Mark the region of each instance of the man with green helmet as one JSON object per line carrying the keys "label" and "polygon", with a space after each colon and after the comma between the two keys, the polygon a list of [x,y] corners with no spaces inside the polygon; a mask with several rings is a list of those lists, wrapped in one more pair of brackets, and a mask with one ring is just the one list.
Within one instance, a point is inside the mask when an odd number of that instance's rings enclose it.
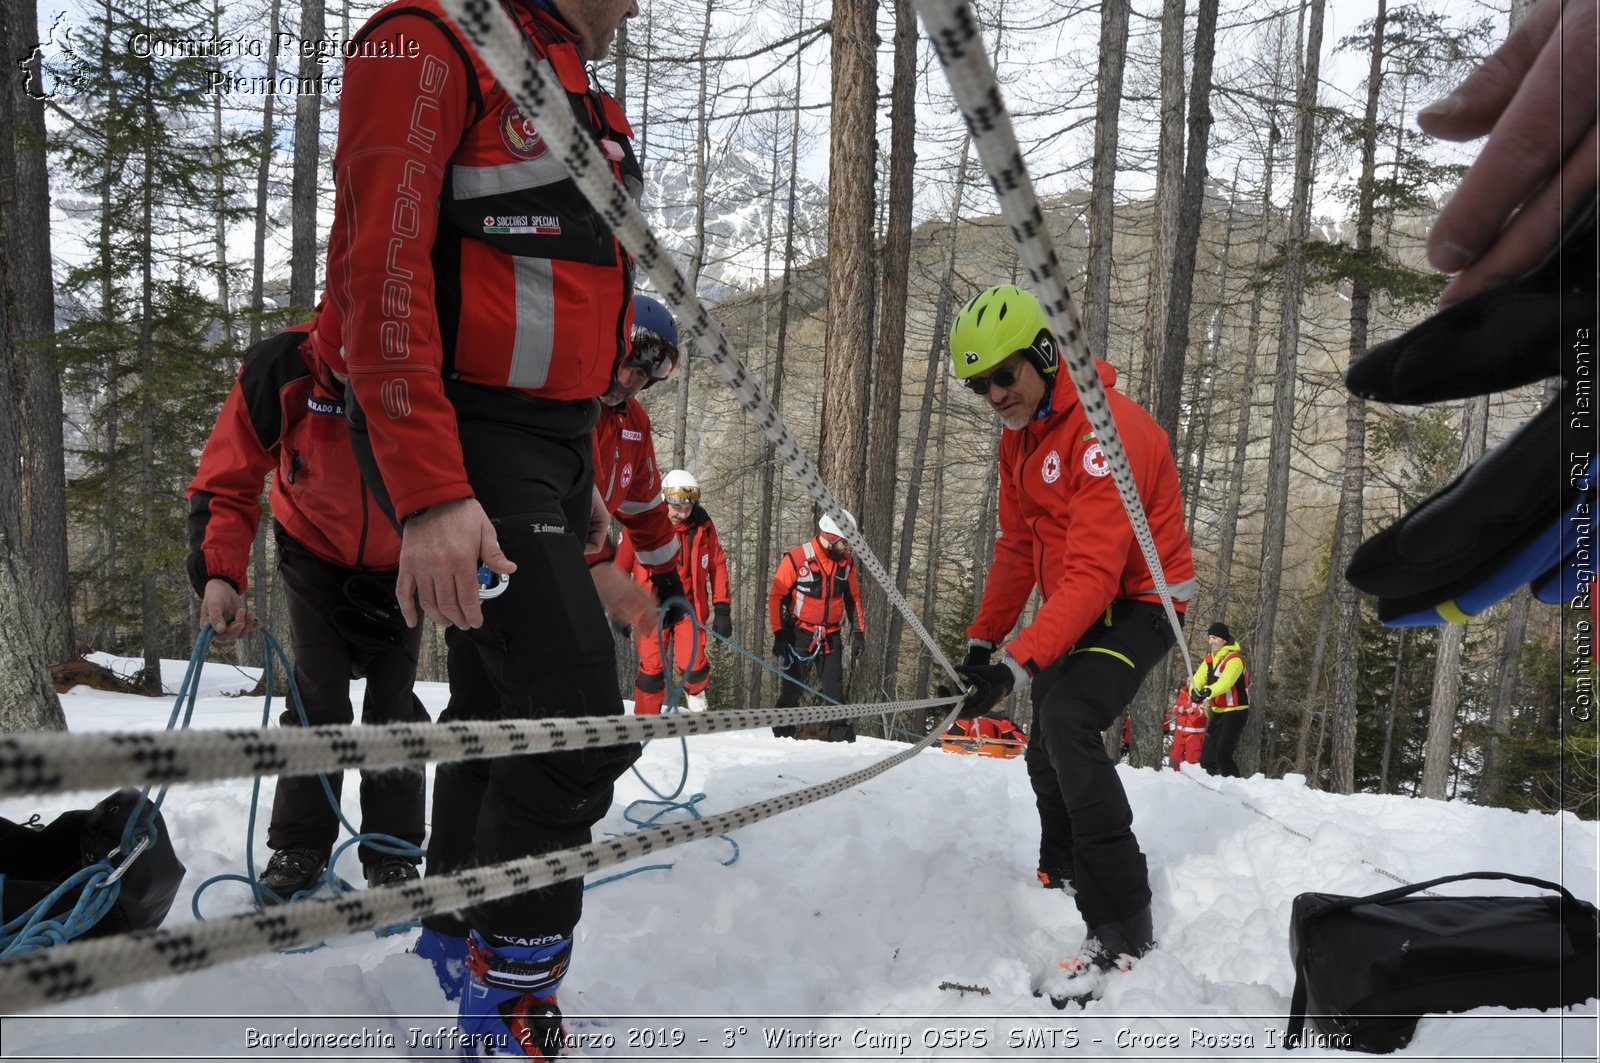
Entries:
{"label": "man with green helmet", "polygon": [[[949,336],[956,378],[987,401],[1005,426],[1000,443],[999,534],[978,615],[968,628],[969,650],[958,672],[969,685],[961,716],[969,719],[990,711],[1007,695],[1030,687],[1034,712],[1026,761],[1042,825],[1038,876],[1045,886],[1070,888],[1089,932],[1080,955],[1064,964],[1060,982],[1042,987],[1059,1006],[1099,995],[1107,972],[1125,969],[1154,945],[1147,866],[1132,830],[1132,810],[1100,734],[1124,714],[1144,677],[1176,642],[1121,500],[1106,455],[1067,374],[1059,372],[1061,349],[1036,298],[1015,286],[1003,285],[980,293],[958,314]],[[1171,593],[1180,615],[1193,593],[1194,567],[1182,513],[1178,476],[1166,435],[1144,409],[1114,390],[1116,370],[1097,364]],[[997,645],[1011,633],[1036,585],[1043,601],[1034,620],[1017,632],[993,664]]]}

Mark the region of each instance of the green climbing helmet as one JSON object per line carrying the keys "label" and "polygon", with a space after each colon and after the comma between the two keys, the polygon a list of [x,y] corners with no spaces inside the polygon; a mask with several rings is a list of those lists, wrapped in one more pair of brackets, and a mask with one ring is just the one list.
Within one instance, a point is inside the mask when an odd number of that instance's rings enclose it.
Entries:
{"label": "green climbing helmet", "polygon": [[991,370],[1019,351],[1025,351],[1040,374],[1048,378],[1055,374],[1059,361],[1058,350],[1042,307],[1032,294],[1013,285],[999,285],[981,292],[962,308],[951,327],[950,347],[955,377],[965,379]]}

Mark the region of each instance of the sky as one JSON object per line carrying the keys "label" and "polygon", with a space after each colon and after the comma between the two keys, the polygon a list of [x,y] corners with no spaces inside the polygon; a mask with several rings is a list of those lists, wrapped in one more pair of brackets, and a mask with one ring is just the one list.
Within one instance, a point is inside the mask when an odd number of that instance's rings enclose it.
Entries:
{"label": "sky", "polygon": [[[1591,903],[1598,895],[1596,826],[1567,815],[1520,813],[1453,802],[1308,791],[1301,779],[1229,779],[1120,767],[1151,872],[1158,949],[1109,983],[1101,1000],[1059,1011],[1033,993],[1081,943],[1085,930],[1069,898],[1034,881],[1037,823],[1022,762],[928,751],[856,788],[739,831],[732,843],[716,838],[656,854],[646,862],[672,864],[591,888],[561,1003],[585,1059],[1276,1059],[1293,981],[1287,933],[1294,896],[1307,891],[1361,895],[1458,871],[1503,870],[1557,881]],[[249,1060],[330,1058],[272,1035],[338,1033],[368,1046],[347,1056],[429,1059],[448,1054],[451,1014],[427,964],[408,952],[415,933],[379,937],[367,932],[300,955],[272,955],[85,998],[38,1014],[0,1018],[4,1058]],[[763,730],[650,744],[637,770],[664,793],[687,771],[685,795],[700,794],[707,815],[854,772],[905,747],[866,738],[849,745],[778,740]],[[1424,1019],[1397,1060],[1596,1059],[1600,1036],[1596,1000],[1560,1013],[1489,1008]],[[166,927],[192,922],[190,894],[211,875],[242,872],[249,819],[250,780],[173,788],[164,811],[187,876]],[[171,702],[77,689],[62,698],[73,731],[163,728]],[[231,666],[211,664],[203,676],[195,727],[259,726],[261,700],[228,695],[252,680]],[[0,800],[0,815],[16,820],[94,804],[104,793]],[[205,891],[202,911],[213,919],[246,909],[246,887],[225,883]],[[627,775],[600,833],[623,833],[629,802],[650,796],[639,776]],[[1534,892],[1508,882],[1450,888],[1469,895]],[[419,695],[435,716],[445,703],[444,685],[419,683]],[[1304,1048],[1292,1059],[1354,1059],[1333,1049]],[[263,826],[252,840],[258,869],[267,858]],[[169,661],[165,678],[175,691],[184,664]],[[353,853],[336,870],[359,883]],[[358,816],[352,783],[345,813]]]}

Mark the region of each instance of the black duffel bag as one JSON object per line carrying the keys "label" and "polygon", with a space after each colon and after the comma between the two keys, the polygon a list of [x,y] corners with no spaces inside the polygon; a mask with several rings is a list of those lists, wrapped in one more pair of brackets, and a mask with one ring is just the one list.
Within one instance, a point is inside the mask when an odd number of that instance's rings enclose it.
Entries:
{"label": "black duffel bag", "polygon": [[[1576,1005],[1600,994],[1597,975],[1597,910],[1556,883],[1508,873],[1472,872],[1406,886],[1365,897],[1304,892],[1294,899],[1289,946],[1296,976],[1285,1047],[1307,1044],[1383,1054],[1407,1046],[1422,1014],[1457,1012],[1488,1006],[1547,1009]],[[1547,890],[1560,896],[1418,897],[1413,895],[1442,884],[1473,879],[1509,880]],[[1308,1018],[1313,1032],[1303,1033]]]}
{"label": "black duffel bag", "polygon": [[[77,927],[74,936],[89,938],[159,927],[170,909],[187,869],[175,853],[165,819],[159,811],[150,812],[148,802],[136,788],[123,788],[91,808],[66,811],[43,827],[0,818],[0,922],[12,921],[44,901],[58,887],[81,870],[106,861],[123,870],[115,903],[90,927]],[[132,860],[119,848],[129,819],[145,814],[152,816],[149,844]],[[75,888],[58,899],[44,916],[48,920],[67,918],[83,891]]]}

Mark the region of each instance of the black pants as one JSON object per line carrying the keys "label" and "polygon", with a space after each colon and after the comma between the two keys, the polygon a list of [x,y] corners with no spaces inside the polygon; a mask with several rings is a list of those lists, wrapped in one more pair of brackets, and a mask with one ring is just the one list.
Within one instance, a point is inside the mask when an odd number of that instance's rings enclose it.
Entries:
{"label": "black pants", "polygon": [[[785,678],[780,690],[777,704],[780,708],[798,706],[805,692],[799,684],[811,686],[836,703],[844,703],[843,662],[841,633],[837,630],[825,636],[820,645],[813,645],[814,633],[796,627],[795,632],[795,651],[802,653],[816,653],[810,659],[798,660],[791,654],[786,658],[783,668]],[[814,738],[829,741],[855,741],[855,734],[852,721],[838,720],[818,724],[775,728],[775,733],[782,737]]]}
{"label": "black pants", "polygon": [[[354,716],[350,693],[353,662],[364,666],[366,688],[361,716],[363,724],[428,723],[430,718],[413,691],[421,629],[393,628],[394,645],[373,655],[368,630],[359,644],[350,620],[353,608],[344,591],[347,581],[362,578],[378,580],[392,598],[396,571],[373,572],[336,566],[310,553],[279,527],[276,536],[280,571],[288,609],[296,680],[310,725],[351,725]],[[418,766],[362,770],[360,787],[361,833],[386,833],[420,847],[424,837],[424,773]],[[280,778],[276,788],[267,838],[270,849],[304,845],[327,853],[338,839],[339,823],[317,775]],[[278,720],[283,726],[299,726],[299,714],[290,702]],[[363,845],[359,849],[362,864],[370,864],[386,855]],[[341,794],[343,772],[327,776],[336,799]]]}
{"label": "black pants", "polygon": [[1109,625],[1102,617],[1064,657],[1042,670],[1031,685],[1034,713],[1025,759],[1041,822],[1040,868],[1065,878],[1075,887],[1077,907],[1090,929],[1136,915],[1151,902],[1146,860],[1132,831],[1132,810],[1101,734],[1126,711],[1147,672],[1174,646],[1174,636],[1161,605],[1134,601],[1114,602]]}
{"label": "black pants", "polygon": [[[446,632],[451,697],[440,722],[622,714],[611,632],[583,556],[581,540],[588,527],[593,476],[591,435],[597,404],[541,401],[511,391],[449,383],[465,465],[475,496],[495,525],[500,547],[518,567],[503,595],[483,602],[483,627]],[[440,764],[435,775],[427,874],[442,874],[586,844],[612,802],[614,781],[639,757],[640,746],[634,745]],[[469,927],[487,934],[525,938],[571,934],[582,913],[582,881],[569,881],[423,920],[426,926],[462,936]],[[352,433],[359,455],[371,453],[357,424],[362,412],[352,407]]]}
{"label": "black pants", "polygon": [[1200,761],[1201,766],[1209,773],[1226,777],[1239,777],[1240,773],[1234,754],[1248,718],[1249,708],[1220,712],[1213,709],[1205,734]]}

